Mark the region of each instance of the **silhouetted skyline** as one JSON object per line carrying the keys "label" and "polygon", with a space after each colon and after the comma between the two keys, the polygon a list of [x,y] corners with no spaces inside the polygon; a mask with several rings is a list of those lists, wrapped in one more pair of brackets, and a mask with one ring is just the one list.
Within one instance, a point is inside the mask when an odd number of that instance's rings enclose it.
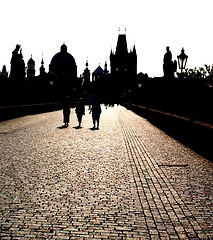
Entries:
{"label": "silhouetted skyline", "polygon": [[32,57],[35,62],[36,70],[36,75],[38,75],[43,52],[44,66],[47,71],[51,60],[58,49],[64,42],[76,61],[78,69],[78,76],[82,73],[85,68],[86,59],[88,58],[89,68],[93,72],[99,64],[103,69],[106,59],[109,66],[110,51],[115,49],[120,27],[120,33],[126,33],[128,46],[129,51],[135,44],[137,48],[138,61],[137,66],[138,72],[146,73],[150,76],[163,76],[162,62],[166,46],[170,46],[174,61],[179,54],[183,46],[189,57],[187,67],[192,68],[202,66],[205,64],[211,65],[213,62],[213,50],[211,29],[213,0],[204,0],[200,5],[200,1],[196,0],[192,2],[181,0],[177,1],[161,0],[163,1],[153,0],[144,2],[140,0],[130,1],[106,1],[101,2],[96,0],[90,1],[83,0],[75,1],[62,0],[62,1],[39,0],[29,4],[29,1],[25,0],[18,1],[14,0],[10,0],[1,2],[1,12],[0,19],[1,23],[0,72],[4,64],[9,72],[10,70],[10,64],[11,54],[16,44],[20,44],[22,48],[25,64]]}

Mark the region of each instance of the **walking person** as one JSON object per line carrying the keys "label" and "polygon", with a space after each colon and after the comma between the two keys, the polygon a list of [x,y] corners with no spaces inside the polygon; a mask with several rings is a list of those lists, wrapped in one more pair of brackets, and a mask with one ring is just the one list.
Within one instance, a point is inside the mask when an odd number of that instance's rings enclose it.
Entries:
{"label": "walking person", "polygon": [[67,97],[64,97],[63,106],[63,120],[64,126],[63,124],[62,128],[67,128],[69,126],[70,116],[70,111],[71,113],[70,108],[69,96],[65,96]]}
{"label": "walking person", "polygon": [[78,128],[81,128],[82,118],[84,114],[85,116],[85,107],[83,101],[82,97],[81,99],[80,97],[79,101],[76,106],[75,110],[76,116],[77,114],[78,123],[78,125],[79,123]]}
{"label": "walking person", "polygon": [[99,104],[99,100],[98,102],[96,98],[92,103],[92,105],[89,113],[92,113],[93,127],[93,129],[99,129],[99,125],[100,117],[101,111],[102,113],[100,102]]}

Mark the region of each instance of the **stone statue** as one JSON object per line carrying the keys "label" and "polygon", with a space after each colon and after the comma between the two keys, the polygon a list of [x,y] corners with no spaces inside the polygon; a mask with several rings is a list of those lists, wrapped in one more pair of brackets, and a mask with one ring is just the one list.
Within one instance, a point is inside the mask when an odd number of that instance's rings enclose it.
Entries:
{"label": "stone statue", "polygon": [[11,64],[11,68],[10,77],[13,78],[21,79],[25,78],[25,63],[23,59],[22,50],[20,47],[22,47],[18,44],[17,44],[15,49],[12,53]]}
{"label": "stone statue", "polygon": [[164,77],[169,78],[174,78],[174,73],[177,69],[177,63],[175,60],[173,63],[172,58],[172,54],[168,46],[166,48],[166,52],[164,56],[163,63],[163,65]]}

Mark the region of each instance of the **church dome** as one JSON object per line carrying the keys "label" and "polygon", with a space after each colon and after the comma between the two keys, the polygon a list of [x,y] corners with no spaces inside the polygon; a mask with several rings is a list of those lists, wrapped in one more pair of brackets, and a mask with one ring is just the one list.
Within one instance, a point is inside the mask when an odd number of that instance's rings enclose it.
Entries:
{"label": "church dome", "polygon": [[32,55],[31,57],[28,61],[28,64],[35,64],[35,62],[32,58]]}
{"label": "church dome", "polygon": [[67,52],[67,47],[64,43],[61,47],[61,51],[55,54],[52,59],[49,68],[50,72],[52,72],[58,76],[60,76],[59,77],[63,75],[67,77],[72,76],[74,77],[76,75],[77,77],[77,68],[76,63],[74,58],[71,54]]}

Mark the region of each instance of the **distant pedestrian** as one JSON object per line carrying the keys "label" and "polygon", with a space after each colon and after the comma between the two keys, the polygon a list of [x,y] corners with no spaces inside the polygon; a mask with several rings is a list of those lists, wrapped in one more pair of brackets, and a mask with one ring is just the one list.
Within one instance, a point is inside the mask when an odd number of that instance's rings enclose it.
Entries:
{"label": "distant pedestrian", "polygon": [[63,106],[63,121],[64,125],[61,127],[66,128],[69,126],[70,116],[70,111],[71,113],[70,108],[70,100],[69,96],[65,96],[67,97],[64,97]]}
{"label": "distant pedestrian", "polygon": [[75,109],[75,112],[77,116],[79,126],[78,124],[78,128],[81,128],[82,118],[84,114],[85,116],[85,107],[83,101],[82,97],[81,99],[80,97],[79,102],[78,101]]}
{"label": "distant pedestrian", "polygon": [[92,103],[91,108],[89,113],[92,113],[93,129],[99,129],[100,113],[101,115],[102,109],[101,111],[101,106],[98,100],[96,99],[94,99]]}

